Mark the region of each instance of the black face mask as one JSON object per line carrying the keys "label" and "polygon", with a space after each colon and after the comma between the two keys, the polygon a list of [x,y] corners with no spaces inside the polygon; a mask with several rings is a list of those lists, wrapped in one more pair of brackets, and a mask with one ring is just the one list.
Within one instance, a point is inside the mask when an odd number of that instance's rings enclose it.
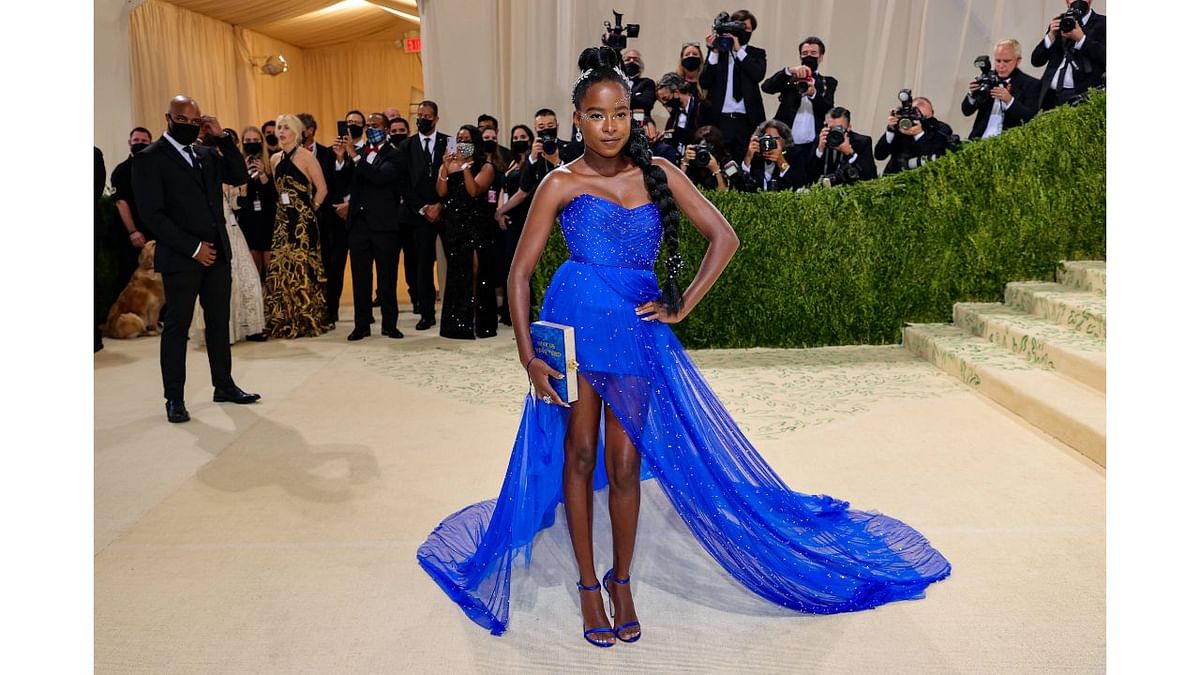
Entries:
{"label": "black face mask", "polygon": [[394,146],[398,146],[407,138],[408,134],[398,134],[389,134],[389,142]]}
{"label": "black face mask", "polygon": [[495,152],[497,149],[497,141],[493,140],[484,140],[482,143],[482,149],[486,152]]}
{"label": "black face mask", "polygon": [[417,123],[418,131],[423,135],[430,135],[434,130],[434,122],[432,119],[422,118],[418,118]]}
{"label": "black face mask", "polygon": [[702,59],[700,57],[694,56],[685,58],[680,62],[683,68],[688,71],[694,71],[699,69],[702,63]]}
{"label": "black face mask", "polygon": [[665,104],[667,108],[674,109],[678,109],[682,108],[682,101],[678,98],[672,97],[667,100]]}
{"label": "black face mask", "polygon": [[261,155],[263,148],[262,142],[248,142],[243,144],[244,153],[246,156],[257,157]]}
{"label": "black face mask", "polygon": [[640,73],[641,69],[639,65],[635,62],[623,63],[622,70],[627,77],[632,78],[636,77]]}
{"label": "black face mask", "polygon": [[265,138],[266,144],[270,147],[277,147],[279,143],[276,134],[267,134]]}
{"label": "black face mask", "polygon": [[168,124],[168,133],[175,141],[184,146],[188,146],[195,142],[200,132],[200,126],[196,125],[177,122],[173,120]]}
{"label": "black face mask", "polygon": [[801,58],[801,64],[807,67],[812,71],[816,72],[819,64],[818,57],[810,56],[806,56]]}
{"label": "black face mask", "polygon": [[351,124],[347,125],[348,132],[351,138],[355,140],[358,140],[362,138],[364,131],[364,127],[361,125]]}
{"label": "black face mask", "polygon": [[511,143],[511,149],[514,154],[523,154],[529,151],[530,145],[529,141],[525,140],[513,140]]}
{"label": "black face mask", "polygon": [[135,143],[130,146],[131,154],[136,154],[144,150],[151,145],[148,143]]}

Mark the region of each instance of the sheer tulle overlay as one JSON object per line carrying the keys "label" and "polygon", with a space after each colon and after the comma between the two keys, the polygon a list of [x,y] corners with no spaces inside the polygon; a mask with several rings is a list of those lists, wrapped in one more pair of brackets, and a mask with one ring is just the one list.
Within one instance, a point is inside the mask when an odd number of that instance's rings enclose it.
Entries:
{"label": "sheer tulle overlay", "polygon": [[[630,210],[597,197],[579,195],[561,213],[562,228],[572,255],[557,271],[546,294],[540,318],[575,326],[580,375],[595,389],[618,418],[643,457],[643,479],[654,478],[699,543],[735,580],[767,600],[797,611],[826,614],[866,609],[892,601],[923,597],[925,587],[950,575],[950,564],[917,530],[883,514],[851,509],[844,500],[792,491],[773,471],[738,428],[666,324],[640,321],[634,307],[659,296],[653,266],[661,233],[657,209],[650,203]],[[472,505],[446,518],[417,551],[419,563],[472,620],[498,635],[507,628],[512,563],[520,557],[529,564],[535,535],[554,522],[556,506],[562,502],[563,443],[570,411],[528,397],[499,498]],[[593,485],[600,489],[607,484],[601,455]]]}

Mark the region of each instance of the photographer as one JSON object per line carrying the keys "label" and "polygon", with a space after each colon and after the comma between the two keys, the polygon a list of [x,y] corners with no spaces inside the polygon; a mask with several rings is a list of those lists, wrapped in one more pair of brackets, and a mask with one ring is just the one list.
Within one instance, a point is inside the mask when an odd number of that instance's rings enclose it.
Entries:
{"label": "photographer", "polygon": [[901,91],[902,98],[906,93],[911,100],[902,102],[901,107],[892,110],[888,117],[886,130],[875,146],[875,160],[889,159],[882,175],[888,175],[920,166],[945,154],[956,139],[950,126],[936,119],[932,103],[925,97],[912,97],[908,89]]}
{"label": "photographer", "polygon": [[803,167],[793,166],[787,159],[787,152],[791,146],[791,131],[786,124],[773,119],[762,123],[756,128],[749,141],[747,150],[741,166],[744,178],[736,183],[739,189],[747,192],[795,190],[803,185],[805,180]]}
{"label": "photographer", "polygon": [[737,157],[745,153],[751,132],[766,119],[759,84],[766,75],[767,59],[765,50],[748,46],[753,32],[757,27],[757,20],[751,12],[743,9],[730,15],[722,11],[714,22],[713,31],[705,38],[708,48],[707,67],[702,70],[699,80],[700,87],[707,92],[707,97],[717,118],[717,124],[726,140],[726,146],[731,156]]}
{"label": "photographer", "polygon": [[[1041,85],[1037,79],[1019,70],[1021,59],[1021,45],[1014,39],[1005,39],[996,43],[990,62],[984,63],[988,70],[970,82],[969,92],[962,101],[961,108],[964,116],[976,115],[969,138],[988,138],[998,135],[1004,130],[1018,126],[1032,119],[1039,109],[1038,98]],[[985,56],[976,61],[988,61]]]}
{"label": "photographer", "polygon": [[1046,66],[1042,76],[1039,102],[1041,109],[1048,110],[1070,101],[1092,87],[1100,86],[1104,81],[1106,66],[1106,17],[1091,10],[1091,0],[1067,0],[1067,11],[1051,20],[1047,32],[1031,54],[1031,62],[1034,67]]}
{"label": "photographer", "polygon": [[555,111],[543,107],[535,113],[535,137],[528,151],[527,159],[520,162],[518,188],[496,211],[495,217],[499,223],[511,212],[519,208],[527,209],[537,188],[548,173],[561,165],[582,155],[582,142],[563,143],[558,137],[558,121]]}
{"label": "photographer", "polygon": [[665,158],[672,163],[677,163],[678,159],[678,153],[672,144],[663,141],[653,118],[647,118],[643,125],[643,129],[646,135],[650,145],[652,155]]}
{"label": "photographer", "polygon": [[729,190],[732,177],[738,175],[736,163],[730,161],[724,147],[724,141],[718,128],[712,125],[705,125],[694,134],[698,143],[686,146],[683,156],[679,159],[678,164],[693,184],[700,188],[722,192]]}
{"label": "photographer", "polygon": [[811,154],[823,120],[835,104],[834,100],[838,82],[835,78],[821,75],[818,70],[826,51],[825,45],[819,37],[808,37],[799,45],[800,63],[783,69],[763,83],[762,90],[765,94],[779,94],[779,106],[774,119],[789,125],[792,130],[793,150],[792,158],[796,161],[805,161]]}
{"label": "photographer", "polygon": [[656,100],[656,84],[652,78],[644,77],[644,63],[640,53],[637,49],[629,48],[622,51],[622,71],[632,82],[632,91],[630,107],[636,118],[640,112],[643,120],[650,119]]}
{"label": "photographer", "polygon": [[840,106],[832,109],[827,113],[824,126],[808,158],[807,183],[826,180],[830,186],[877,178],[877,170],[871,155],[871,137],[852,132],[850,111]]}
{"label": "photographer", "polygon": [[657,95],[669,112],[664,128],[663,142],[671,143],[680,155],[683,151],[683,147],[693,142],[696,130],[704,126],[715,123],[710,102],[696,97],[684,79],[675,73],[667,73],[658,82]]}

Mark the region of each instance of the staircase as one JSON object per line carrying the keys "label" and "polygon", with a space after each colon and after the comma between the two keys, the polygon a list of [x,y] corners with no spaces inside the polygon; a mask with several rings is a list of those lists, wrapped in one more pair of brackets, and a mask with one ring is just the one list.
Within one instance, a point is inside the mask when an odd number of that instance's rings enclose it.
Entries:
{"label": "staircase", "polygon": [[1099,261],[1060,262],[1055,282],[1011,282],[1006,286],[1004,303],[957,303],[953,309],[954,324],[910,324],[903,329],[904,346],[1104,467],[1106,459],[1106,363],[1105,262]]}

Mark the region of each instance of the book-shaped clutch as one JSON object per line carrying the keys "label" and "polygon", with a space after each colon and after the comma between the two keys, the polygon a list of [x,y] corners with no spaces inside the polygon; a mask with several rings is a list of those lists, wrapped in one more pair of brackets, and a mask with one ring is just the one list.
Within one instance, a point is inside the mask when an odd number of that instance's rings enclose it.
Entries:
{"label": "book-shaped clutch", "polygon": [[574,327],[546,321],[536,321],[530,326],[534,352],[537,357],[565,376],[562,380],[550,378],[550,384],[564,403],[572,403],[578,399],[578,364],[576,359]]}

